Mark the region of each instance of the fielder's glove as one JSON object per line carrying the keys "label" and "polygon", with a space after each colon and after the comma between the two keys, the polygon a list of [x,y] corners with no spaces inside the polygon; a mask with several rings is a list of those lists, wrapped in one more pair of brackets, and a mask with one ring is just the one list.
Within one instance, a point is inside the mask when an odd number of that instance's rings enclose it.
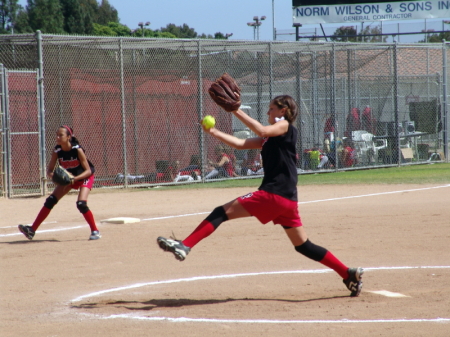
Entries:
{"label": "fielder's glove", "polygon": [[241,105],[240,92],[241,90],[237,83],[228,73],[225,73],[213,83],[211,85],[208,91],[212,99],[220,106],[226,111],[230,112],[238,110]]}
{"label": "fielder's glove", "polygon": [[54,171],[53,173],[52,180],[55,184],[63,186],[70,185],[74,183],[74,176],[69,172],[65,169],[60,166],[57,166]]}

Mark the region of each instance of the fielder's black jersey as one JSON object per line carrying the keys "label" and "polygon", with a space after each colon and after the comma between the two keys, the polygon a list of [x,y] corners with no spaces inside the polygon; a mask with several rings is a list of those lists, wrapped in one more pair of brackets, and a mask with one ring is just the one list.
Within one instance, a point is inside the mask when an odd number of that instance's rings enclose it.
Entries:
{"label": "fielder's black jersey", "polygon": [[289,124],[288,130],[286,134],[275,137],[264,138],[261,153],[264,172],[264,177],[261,185],[258,189],[284,197],[290,200],[297,201],[297,187],[298,177],[296,163],[297,160],[296,147],[298,132],[296,128]]}
{"label": "fielder's black jersey", "polygon": [[[63,151],[60,145],[56,145],[54,151],[58,157],[58,162],[60,166],[66,169],[75,176],[80,174],[85,170],[82,166],[78,157],[78,149],[81,149],[84,153],[84,149],[79,145],[73,145],[71,151]],[[95,169],[92,163],[88,159],[88,163],[90,167],[92,174],[94,173]]]}

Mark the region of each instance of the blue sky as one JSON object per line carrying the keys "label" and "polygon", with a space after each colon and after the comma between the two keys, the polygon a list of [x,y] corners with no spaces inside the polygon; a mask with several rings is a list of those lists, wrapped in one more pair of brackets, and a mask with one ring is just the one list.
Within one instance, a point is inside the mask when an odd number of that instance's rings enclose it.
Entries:
{"label": "blue sky", "polygon": [[[278,40],[295,40],[295,36],[287,33],[294,33],[292,15],[292,0],[228,0],[224,1],[208,0],[109,0],[110,4],[118,10],[120,22],[132,29],[138,28],[138,22],[151,22],[150,28],[154,30],[164,27],[169,23],[173,23],[178,26],[185,23],[199,34],[204,33],[214,35],[217,31],[225,34],[230,33],[234,35],[229,39],[254,40],[254,29],[246,24],[252,21],[254,16],[266,16],[266,19],[259,28],[259,34],[260,40],[273,40],[273,17]],[[424,21],[402,21],[399,26],[396,22],[391,21],[383,23],[384,32],[388,33],[395,32],[420,31],[426,27]],[[302,34],[310,35],[322,33],[320,25],[306,25],[299,30]],[[431,19],[427,21],[427,29],[442,30],[442,20]],[[336,29],[346,24],[327,24],[323,26],[327,35],[333,34]],[[423,35],[416,35],[412,36],[402,36],[399,42],[411,42],[423,39]],[[27,0],[20,0],[19,3],[26,7]],[[378,25],[379,23],[368,22],[364,24]],[[392,42],[393,38],[389,37],[388,42]],[[274,3],[274,11],[271,10]]]}

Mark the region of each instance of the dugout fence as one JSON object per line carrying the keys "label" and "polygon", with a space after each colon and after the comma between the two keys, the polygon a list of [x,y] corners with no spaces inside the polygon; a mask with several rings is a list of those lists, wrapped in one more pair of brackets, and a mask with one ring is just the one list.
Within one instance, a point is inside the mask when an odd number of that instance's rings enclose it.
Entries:
{"label": "dugout fence", "polygon": [[[263,124],[267,123],[267,104],[278,94],[289,94],[299,102],[300,114],[296,125],[300,132],[298,143],[298,173],[316,172],[321,156],[329,159],[322,169],[334,171],[374,167],[419,164],[429,161],[448,161],[448,73],[449,44],[346,43],[219,40],[193,40],[47,35],[38,33],[27,35],[0,35],[1,119],[2,176],[0,189],[5,197],[46,194],[52,187],[45,177],[45,168],[55,143],[55,132],[59,125],[70,125],[96,168],[96,187],[111,188],[151,186],[164,184],[203,183],[208,170],[208,160],[215,160],[216,139],[204,135],[198,121],[207,113],[215,116],[219,129],[243,137],[252,136],[244,125],[214,104],[207,93],[208,86],[224,72],[230,73],[242,87],[243,109]],[[339,160],[345,139],[352,141],[354,161],[350,167]],[[253,177],[240,170],[245,153],[222,148],[234,155],[238,179]],[[193,158],[199,163],[199,171],[186,170],[178,177],[179,170],[190,165]],[[219,176],[212,180],[231,178]]]}

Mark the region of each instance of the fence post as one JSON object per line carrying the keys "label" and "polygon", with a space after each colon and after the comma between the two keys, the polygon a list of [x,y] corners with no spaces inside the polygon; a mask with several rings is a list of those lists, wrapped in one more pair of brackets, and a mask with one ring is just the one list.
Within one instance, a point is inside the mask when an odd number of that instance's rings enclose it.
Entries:
{"label": "fence post", "polygon": [[395,154],[397,161],[398,166],[402,165],[401,164],[401,156],[400,141],[398,124],[399,122],[399,111],[398,100],[399,96],[398,83],[399,85],[398,78],[398,62],[397,64],[398,43],[396,40],[394,43],[393,55],[394,85],[394,124],[394,128],[395,144],[394,148],[396,152]]}
{"label": "fence post", "polygon": [[295,97],[298,105],[298,110],[297,127],[300,132],[299,133],[298,142],[297,147],[298,145],[299,162],[298,164],[301,169],[304,169],[303,164],[303,133],[302,129],[303,121],[303,109],[301,105],[302,101],[301,100],[301,77],[300,56],[300,52],[296,50],[295,72],[296,76]]}
{"label": "fence post", "polygon": [[[332,46],[331,65],[330,73],[331,79],[331,96],[330,107],[334,130],[333,134],[333,138],[336,144],[333,149],[335,161],[335,172],[339,168],[337,164],[338,162],[337,137],[338,133],[336,113],[336,101],[335,103],[336,95],[336,78],[335,74],[336,68],[335,69],[336,63],[336,55],[335,48],[336,44],[333,42]],[[321,137],[325,137],[324,133]],[[331,142],[331,136],[330,139]]]}
{"label": "fence post", "polygon": [[442,50],[443,56],[443,130],[444,152],[445,160],[448,164],[449,159],[448,142],[449,144],[448,131],[449,126],[448,123],[449,120],[448,115],[448,107],[447,76],[447,49],[446,42],[444,39],[443,42]]}
{"label": "fence post", "polygon": [[270,70],[269,75],[269,101],[271,101],[273,97],[273,47],[272,42],[268,42],[269,44],[269,66]]}
{"label": "fence post", "polygon": [[8,196],[9,187],[8,171],[9,173],[9,157],[10,151],[8,150],[9,146],[9,122],[8,101],[7,78],[7,70],[4,65],[0,63],[0,86],[1,90],[0,109],[1,126],[2,146],[1,150],[2,154],[1,161],[2,159],[1,171],[2,187],[1,196]]}
{"label": "fence post", "polygon": [[[202,70],[202,66],[201,45],[201,41],[199,38],[197,41],[198,70],[197,73],[197,89],[198,93],[197,106],[198,120],[200,121],[203,117],[203,91]],[[207,160],[206,156],[207,154],[205,150],[205,135],[201,126],[199,124],[197,127],[199,131],[200,147],[201,169],[202,181],[205,181],[205,175],[206,177],[205,171]]]}
{"label": "fence post", "polygon": [[119,49],[120,65],[119,63],[120,71],[120,82],[121,100],[122,122],[123,149],[124,174],[124,188],[128,188],[128,178],[127,180],[128,172],[127,157],[126,134],[126,122],[125,99],[124,77],[123,62],[123,39],[119,37]]}
{"label": "fence post", "polygon": [[39,109],[38,118],[39,136],[40,160],[41,182],[41,191],[42,195],[46,195],[48,192],[47,186],[46,163],[46,143],[45,112],[44,87],[43,57],[42,46],[42,38],[41,31],[37,29],[36,34],[38,57],[38,61],[37,78],[38,86],[37,90]]}

